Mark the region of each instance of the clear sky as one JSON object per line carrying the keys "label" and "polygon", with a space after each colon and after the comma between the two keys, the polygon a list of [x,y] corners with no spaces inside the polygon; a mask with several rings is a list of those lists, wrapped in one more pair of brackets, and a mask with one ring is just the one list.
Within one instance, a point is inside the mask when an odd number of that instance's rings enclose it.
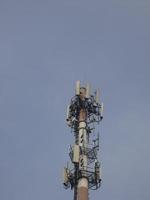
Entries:
{"label": "clear sky", "polygon": [[150,178],[150,124],[149,120],[150,110],[150,16],[150,1],[141,0],[17,0],[0,0],[0,200],[45,200],[72,199],[73,195],[72,191],[63,189],[61,176],[62,168],[69,159],[68,152],[69,145],[73,143],[73,136],[65,123],[66,107],[74,93],[75,82],[79,79],[83,83],[90,82],[93,88],[101,88],[101,98],[105,106],[104,119],[100,125],[101,143],[101,152],[98,156],[101,160],[103,169],[103,181],[101,189],[90,193],[91,200],[150,200],[150,190],[149,186]]}

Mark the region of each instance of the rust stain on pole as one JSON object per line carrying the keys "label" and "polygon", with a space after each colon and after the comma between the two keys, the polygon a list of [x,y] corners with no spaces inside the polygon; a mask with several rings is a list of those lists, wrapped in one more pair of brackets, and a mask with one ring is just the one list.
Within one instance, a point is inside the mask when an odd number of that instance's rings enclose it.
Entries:
{"label": "rust stain on pole", "polygon": [[79,122],[83,122],[84,121],[85,123],[86,120],[86,115],[87,117],[86,112],[84,109],[81,109],[79,115]]}
{"label": "rust stain on pole", "polygon": [[88,188],[84,187],[80,187],[78,190],[78,200],[88,200]]}

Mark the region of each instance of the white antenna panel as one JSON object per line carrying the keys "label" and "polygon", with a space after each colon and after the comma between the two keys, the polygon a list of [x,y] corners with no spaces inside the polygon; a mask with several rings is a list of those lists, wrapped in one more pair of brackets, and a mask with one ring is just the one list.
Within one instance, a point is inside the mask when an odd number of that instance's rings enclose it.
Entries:
{"label": "white antenna panel", "polygon": [[86,89],[86,98],[89,98],[90,96],[90,84],[87,84]]}
{"label": "white antenna panel", "polygon": [[63,170],[63,182],[65,185],[68,181],[68,177],[67,170],[65,167]]}
{"label": "white antenna panel", "polygon": [[73,150],[73,162],[75,163],[79,163],[79,158],[80,152],[79,145],[74,145]]}
{"label": "white antenna panel", "polygon": [[104,104],[102,102],[101,104],[101,117],[103,117],[104,108]]}
{"label": "white antenna panel", "polygon": [[76,95],[80,95],[80,83],[79,79],[76,83],[76,92],[75,90],[76,94]]}
{"label": "white antenna panel", "polygon": [[95,97],[96,103],[98,103],[100,102],[100,92],[98,88],[96,91],[96,93]]}
{"label": "white antenna panel", "polygon": [[67,108],[66,119],[67,121],[69,118],[70,106],[68,104]]}

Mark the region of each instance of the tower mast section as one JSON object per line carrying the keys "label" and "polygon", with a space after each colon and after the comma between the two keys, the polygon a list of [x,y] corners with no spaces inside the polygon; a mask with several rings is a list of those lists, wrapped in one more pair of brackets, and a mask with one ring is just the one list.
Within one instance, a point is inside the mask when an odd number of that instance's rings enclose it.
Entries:
{"label": "tower mast section", "polygon": [[66,189],[70,187],[74,190],[74,200],[89,200],[88,195],[88,189],[98,189],[101,184],[101,179],[100,164],[97,158],[97,153],[99,149],[99,135],[91,142],[91,137],[89,136],[93,134],[93,127],[91,127],[91,124],[99,123],[103,117],[103,104],[99,102],[99,94],[98,89],[94,95],[90,95],[90,88],[88,84],[85,88],[80,86],[80,81],[77,81],[76,86],[76,92],[75,97],[72,98],[70,104],[67,109],[67,123],[69,127],[73,130],[75,138],[75,144],[70,147],[70,151],[69,155],[72,163],[73,168],[66,167],[64,168],[63,175],[64,180],[63,181],[64,186]]}

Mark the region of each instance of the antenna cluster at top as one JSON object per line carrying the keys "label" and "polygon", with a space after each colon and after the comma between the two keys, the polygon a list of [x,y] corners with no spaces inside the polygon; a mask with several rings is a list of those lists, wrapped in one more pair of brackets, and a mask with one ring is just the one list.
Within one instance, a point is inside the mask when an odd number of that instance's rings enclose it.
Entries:
{"label": "antenna cluster at top", "polygon": [[99,90],[96,90],[92,95],[91,92],[90,85],[88,84],[85,86],[87,87],[81,86],[80,81],[77,81],[76,84],[75,92],[75,96],[71,99],[71,103],[70,104],[67,108],[67,122],[68,126],[73,127],[75,126],[78,121],[79,117],[79,111],[82,109],[86,111],[86,115],[87,121],[88,123],[95,122],[99,122],[102,120],[103,116],[103,103],[100,103],[100,94]]}

